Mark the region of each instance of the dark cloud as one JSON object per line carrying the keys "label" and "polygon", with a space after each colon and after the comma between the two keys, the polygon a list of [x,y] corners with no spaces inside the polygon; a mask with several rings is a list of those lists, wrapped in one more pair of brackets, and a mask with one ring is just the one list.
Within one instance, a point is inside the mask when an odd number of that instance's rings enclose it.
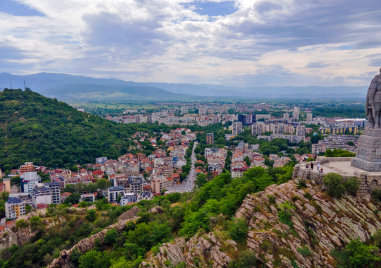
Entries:
{"label": "dark cloud", "polygon": [[369,65],[370,66],[381,67],[381,58],[377,58],[379,59],[374,59],[370,60]]}
{"label": "dark cloud", "polygon": [[0,59],[5,60],[17,60],[28,59],[29,57],[26,51],[20,49],[10,45],[4,43],[0,43]]}
{"label": "dark cloud", "polygon": [[331,65],[320,62],[311,62],[313,63],[309,63],[306,67],[307,68],[324,68],[329,66]]}
{"label": "dark cloud", "polygon": [[134,21],[123,21],[121,18],[114,14],[103,12],[102,13],[89,15],[84,15],[83,18],[87,25],[87,29],[81,33],[89,45],[97,47],[102,47],[109,53],[111,48],[118,48],[118,54],[130,58],[134,58],[138,56],[145,57],[164,53],[166,49],[165,42],[169,41],[170,37],[162,30],[162,26],[160,23],[164,16],[154,16],[146,20]]}
{"label": "dark cloud", "polygon": [[[376,46],[378,42],[363,42],[371,36],[378,36],[379,32],[379,26],[381,22],[381,7],[377,1],[371,0],[339,0],[335,1],[315,0],[296,0],[288,12],[269,1],[255,2],[251,8],[238,12],[231,16],[242,17],[250,17],[250,12],[255,12],[264,23],[251,22],[243,19],[242,23],[227,26],[231,33],[235,34],[236,39],[246,39],[251,38],[254,43],[252,49],[261,53],[282,49],[286,49],[290,50],[308,46],[344,43],[349,42],[358,43],[358,48],[366,46]],[[272,16],[267,16],[266,12],[272,10],[281,11]]]}

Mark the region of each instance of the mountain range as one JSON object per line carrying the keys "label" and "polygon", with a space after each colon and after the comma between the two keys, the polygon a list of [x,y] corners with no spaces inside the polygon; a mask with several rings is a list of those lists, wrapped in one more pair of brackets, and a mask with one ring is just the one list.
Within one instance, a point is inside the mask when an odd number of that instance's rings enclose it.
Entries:
{"label": "mountain range", "polygon": [[96,78],[54,73],[39,73],[31,75],[18,76],[7,73],[0,73],[0,88],[9,88],[11,83],[13,88],[24,88],[24,80],[27,86],[34,91],[49,97],[53,97],[63,100],[99,100],[190,100],[217,100],[232,99],[285,98],[365,98],[367,89],[366,85],[362,87],[334,86],[330,87],[310,86],[290,87],[292,86],[276,87],[232,87],[216,85],[202,84],[192,84],[160,83],[152,82],[144,83],[112,79]]}

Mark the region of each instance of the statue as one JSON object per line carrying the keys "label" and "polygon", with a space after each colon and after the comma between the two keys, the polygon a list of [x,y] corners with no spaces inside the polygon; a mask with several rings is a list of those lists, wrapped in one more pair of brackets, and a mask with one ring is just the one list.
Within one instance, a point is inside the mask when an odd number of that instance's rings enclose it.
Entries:
{"label": "statue", "polygon": [[[367,95],[365,108],[366,112],[366,115],[368,119],[368,127],[379,128],[380,128],[381,110],[381,82],[380,75],[376,75],[374,79],[372,81],[369,87]],[[381,74],[381,70],[380,68],[380,72]]]}

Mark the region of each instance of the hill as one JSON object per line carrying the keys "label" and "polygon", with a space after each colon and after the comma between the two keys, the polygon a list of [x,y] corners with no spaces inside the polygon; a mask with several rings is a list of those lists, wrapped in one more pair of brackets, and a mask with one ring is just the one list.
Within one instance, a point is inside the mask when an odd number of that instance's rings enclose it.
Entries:
{"label": "hill", "polygon": [[[6,170],[19,167],[23,162],[31,161],[38,165],[46,165],[52,167],[60,167],[94,162],[95,157],[106,156],[114,159],[126,152],[132,141],[128,138],[142,126],[127,124],[118,124],[90,114],[80,112],[63,102],[48,98],[29,90],[11,90],[5,89],[0,95],[0,168]],[[160,128],[152,124],[151,129]]]}
{"label": "hill", "polygon": [[124,99],[125,100],[144,100],[148,101],[165,100],[171,100],[192,99],[193,95],[188,95],[173,93],[159,88],[144,86],[140,86],[112,85],[108,86],[92,84],[69,84],[54,87],[50,89],[42,90],[41,93],[48,97],[56,98],[62,100],[87,100],[97,101],[101,100],[116,101]]}
{"label": "hill", "polygon": [[[205,84],[167,83],[148,82],[144,83],[111,79],[96,78],[55,73],[39,73],[31,75],[18,76],[7,73],[0,73],[0,88],[9,87],[11,81],[13,87],[23,87],[25,80],[27,86],[39,93],[49,96],[55,96],[60,99],[65,97],[65,100],[80,98],[84,100],[144,100],[206,100],[210,101],[232,99],[279,98],[295,99],[316,98],[330,99],[355,98],[365,98],[367,89],[367,85],[361,86],[282,86],[250,87],[228,86]],[[136,94],[140,87],[142,94]],[[67,90],[73,93],[65,95]]]}
{"label": "hill", "polygon": [[[232,179],[229,173],[222,173],[196,190],[189,193],[175,193],[125,206],[111,206],[105,199],[96,201],[94,206],[88,209],[84,208],[72,209],[63,204],[50,208],[45,215],[16,223],[16,228],[3,236],[0,246],[9,241],[10,237],[14,238],[8,247],[19,240],[21,234],[31,239],[22,239],[19,245],[6,248],[0,252],[0,266],[5,268],[18,267],[47,267],[51,268],[66,267],[110,267],[114,268],[161,267],[175,268],[196,267],[220,267],[239,268],[262,267],[312,268],[319,267],[380,267],[381,223],[381,204],[375,200],[365,200],[346,193],[339,198],[331,196],[316,181],[307,181],[291,180],[293,169],[292,165],[273,169],[253,168],[244,173],[243,177]],[[53,218],[56,224],[50,224]]]}

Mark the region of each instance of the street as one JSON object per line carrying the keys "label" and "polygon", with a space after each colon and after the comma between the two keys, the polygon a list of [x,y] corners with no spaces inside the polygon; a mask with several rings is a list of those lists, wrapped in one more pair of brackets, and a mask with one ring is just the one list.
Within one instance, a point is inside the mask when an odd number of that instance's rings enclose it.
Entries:
{"label": "street", "polygon": [[194,151],[197,146],[197,142],[196,140],[192,149],[191,162],[192,162],[191,167],[191,169],[187,177],[182,183],[169,187],[168,188],[166,193],[170,193],[177,192],[181,193],[184,192],[191,192],[195,185],[195,170],[194,163],[196,162],[196,158],[195,153]]}

